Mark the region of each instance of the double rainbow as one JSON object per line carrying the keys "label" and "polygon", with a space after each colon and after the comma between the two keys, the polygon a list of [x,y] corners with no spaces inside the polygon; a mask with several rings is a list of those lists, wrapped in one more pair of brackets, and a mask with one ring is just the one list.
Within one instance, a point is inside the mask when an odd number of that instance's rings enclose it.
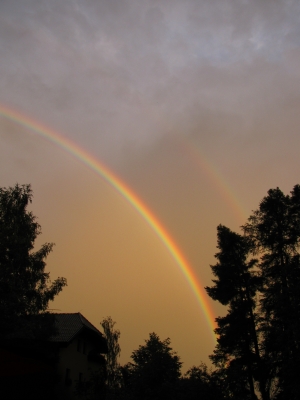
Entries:
{"label": "double rainbow", "polygon": [[23,114],[4,105],[0,105],[0,116],[1,116],[33,131],[42,137],[60,147],[84,163],[99,175],[128,201],[153,230],[165,246],[183,273],[196,297],[204,314],[213,338],[215,341],[215,337],[213,332],[216,326],[213,312],[208,302],[208,297],[198,280],[194,272],[178,246],[162,224],[140,198],[133,192],[131,188],[127,185],[106,166],[87,151],[72,141],[37,121]]}

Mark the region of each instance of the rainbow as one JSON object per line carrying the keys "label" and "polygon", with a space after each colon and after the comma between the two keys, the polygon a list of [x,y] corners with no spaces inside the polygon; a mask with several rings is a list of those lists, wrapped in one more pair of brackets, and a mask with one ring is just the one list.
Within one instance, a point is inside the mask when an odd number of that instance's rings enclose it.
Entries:
{"label": "rainbow", "polygon": [[204,290],[200,285],[197,277],[175,241],[152,212],[132,190],[132,189],[102,163],[92,155],[74,142],[42,124],[22,113],[0,104],[0,116],[29,129],[51,142],[60,147],[73,156],[80,160],[98,174],[130,203],[134,208],[143,218],[153,230],[165,246],[183,273],[187,280],[200,305],[211,332],[215,343],[216,338],[213,332],[216,327],[215,321],[215,317],[208,301],[208,297]]}
{"label": "rainbow", "polygon": [[239,224],[243,224],[247,218],[247,214],[245,210],[241,207],[241,202],[237,200],[237,196],[230,187],[230,186],[221,175],[221,174],[214,165],[208,161],[202,151],[195,144],[188,141],[189,140],[185,140],[179,142],[180,147],[183,152],[186,153],[189,160],[202,171],[204,171],[205,175],[214,185],[219,191],[219,193],[223,198],[228,207],[232,209],[232,212],[236,220]]}

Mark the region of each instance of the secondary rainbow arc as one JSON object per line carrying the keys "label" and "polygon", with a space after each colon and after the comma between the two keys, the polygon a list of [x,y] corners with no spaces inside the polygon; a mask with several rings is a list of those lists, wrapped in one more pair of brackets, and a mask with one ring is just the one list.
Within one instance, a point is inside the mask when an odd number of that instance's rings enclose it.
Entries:
{"label": "secondary rainbow arc", "polygon": [[70,154],[79,159],[99,175],[129,202],[134,208],[143,218],[153,230],[165,246],[183,273],[187,280],[199,303],[209,327],[214,341],[216,339],[213,332],[216,326],[213,312],[208,302],[208,297],[204,290],[200,284],[196,275],[180,249],[166,229],[153,213],[128,185],[127,185],[113,172],[108,167],[87,151],[74,142],[37,121],[20,112],[0,104],[0,115],[9,120],[33,131],[46,139],[62,148]]}
{"label": "secondary rainbow arc", "polygon": [[247,214],[237,199],[237,195],[233,191],[229,184],[222,175],[220,171],[210,162],[208,160],[199,147],[193,143],[193,144],[187,140],[180,142],[180,146],[183,152],[186,153],[190,161],[202,171],[204,171],[206,176],[214,185],[218,190],[220,195],[223,197],[224,201],[232,211],[233,215],[235,215],[235,219],[239,224],[243,224],[247,218]]}

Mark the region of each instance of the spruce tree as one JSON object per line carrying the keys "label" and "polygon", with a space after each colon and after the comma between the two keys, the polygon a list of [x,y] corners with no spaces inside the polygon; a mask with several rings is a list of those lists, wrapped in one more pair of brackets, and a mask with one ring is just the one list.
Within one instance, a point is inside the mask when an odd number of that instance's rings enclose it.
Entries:
{"label": "spruce tree", "polygon": [[212,287],[207,287],[206,290],[210,297],[228,307],[228,314],[216,319],[218,326],[215,332],[217,336],[217,346],[210,360],[224,373],[228,391],[233,398],[256,399],[255,388],[255,382],[257,382],[263,400],[269,399],[266,390],[266,378],[262,368],[263,362],[259,346],[258,327],[258,318],[256,314],[256,294],[261,282],[256,270],[257,260],[249,258],[251,243],[248,239],[232,231],[225,226],[219,225],[217,231],[219,252],[215,256],[218,261],[215,265],[211,266],[213,274],[216,278]]}
{"label": "spruce tree", "polygon": [[260,308],[261,318],[261,329],[263,336],[263,346],[272,366],[273,376],[273,391],[278,399],[297,399],[300,392],[300,385],[297,371],[299,367],[300,355],[300,328],[299,324],[300,310],[300,266],[299,251],[300,229],[300,186],[296,185],[290,195],[286,195],[278,188],[269,190],[267,196],[263,198],[257,210],[253,212],[248,221],[243,227],[244,232],[253,244],[252,252],[260,255],[259,269],[262,281]]}

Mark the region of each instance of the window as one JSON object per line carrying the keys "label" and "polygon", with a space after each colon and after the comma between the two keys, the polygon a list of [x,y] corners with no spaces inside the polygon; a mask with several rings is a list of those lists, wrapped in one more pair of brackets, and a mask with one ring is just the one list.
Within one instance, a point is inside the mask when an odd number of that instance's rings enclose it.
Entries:
{"label": "window", "polygon": [[81,346],[82,344],[80,339],[78,339],[77,347],[77,351],[80,352],[81,352]]}
{"label": "window", "polygon": [[66,368],[65,377],[65,385],[69,386],[69,384],[70,386],[72,382],[70,376],[70,369],[68,368]]}
{"label": "window", "polygon": [[86,343],[84,340],[83,345],[83,354],[86,354]]}

